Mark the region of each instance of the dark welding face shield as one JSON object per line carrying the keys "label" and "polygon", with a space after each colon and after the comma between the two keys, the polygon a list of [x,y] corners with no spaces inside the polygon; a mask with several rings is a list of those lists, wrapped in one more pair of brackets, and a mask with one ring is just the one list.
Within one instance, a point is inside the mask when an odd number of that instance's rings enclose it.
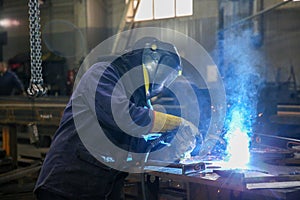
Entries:
{"label": "dark welding face shield", "polygon": [[[169,87],[172,82],[182,73],[181,60],[179,55],[175,46],[171,44],[159,41],[154,38],[146,43],[143,52],[142,58],[142,62],[144,69],[146,69],[149,80],[149,87],[147,93],[147,98],[151,98],[161,93],[164,88]],[[145,77],[145,72],[144,75]]]}

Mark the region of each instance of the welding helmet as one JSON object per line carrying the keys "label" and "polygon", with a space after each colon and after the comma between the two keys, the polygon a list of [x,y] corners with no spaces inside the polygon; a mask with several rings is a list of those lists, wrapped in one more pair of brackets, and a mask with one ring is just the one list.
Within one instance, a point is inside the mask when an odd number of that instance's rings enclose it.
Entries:
{"label": "welding helmet", "polygon": [[142,58],[142,63],[144,71],[144,76],[145,80],[148,78],[149,87],[145,89],[147,93],[147,98],[151,98],[161,93],[163,89],[169,87],[172,82],[182,73],[181,59],[175,46],[169,43],[163,42],[155,38],[151,37],[141,38],[138,43],[142,43],[144,45],[143,49]]}

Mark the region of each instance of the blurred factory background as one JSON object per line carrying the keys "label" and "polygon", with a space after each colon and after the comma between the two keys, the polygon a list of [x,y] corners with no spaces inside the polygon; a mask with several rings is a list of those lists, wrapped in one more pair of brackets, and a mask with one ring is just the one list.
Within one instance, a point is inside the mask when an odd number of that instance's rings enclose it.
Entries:
{"label": "blurred factory background", "polygon": [[[2,137],[0,145],[3,149],[0,154],[0,199],[30,199],[33,183],[26,179],[32,180],[35,176],[24,178],[27,173],[34,173],[38,170],[36,167],[46,153],[59,122],[64,108],[71,94],[77,72],[84,58],[100,43],[106,39],[118,33],[135,28],[148,27],[168,28],[185,34],[201,44],[217,65],[225,84],[228,95],[236,92],[233,88],[242,83],[244,74],[251,73],[251,76],[245,76],[247,85],[252,84],[254,88],[246,88],[242,95],[250,96],[246,100],[254,104],[252,130],[257,134],[277,137],[270,139],[272,144],[279,138],[287,139],[287,142],[300,142],[300,1],[268,0],[39,0],[40,6],[40,11],[42,46],[42,63],[44,84],[48,91],[45,96],[37,98],[29,98],[23,95],[7,96],[0,96],[0,121]],[[9,69],[16,73],[24,85],[25,89],[29,87],[31,73],[29,33],[28,2],[23,0],[0,0],[0,60],[8,62]],[[11,171],[22,167],[30,171],[18,171],[15,179]],[[228,105],[234,104],[236,99],[228,99]],[[199,94],[207,93],[207,88],[203,87]],[[300,165],[299,159],[296,164]]]}

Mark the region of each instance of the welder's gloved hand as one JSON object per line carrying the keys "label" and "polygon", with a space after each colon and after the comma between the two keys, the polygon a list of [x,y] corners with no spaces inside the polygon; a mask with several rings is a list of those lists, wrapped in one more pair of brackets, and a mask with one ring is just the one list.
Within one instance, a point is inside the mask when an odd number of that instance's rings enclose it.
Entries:
{"label": "welder's gloved hand", "polygon": [[176,129],[177,129],[174,137],[171,142],[172,156],[174,158],[180,159],[181,158],[185,157],[190,156],[191,151],[192,152],[196,145],[196,136],[199,135],[199,131],[197,127],[195,126],[190,122],[180,117],[160,112],[154,111],[154,121],[153,125],[152,132],[165,132],[172,131]]}
{"label": "welder's gloved hand", "polygon": [[210,155],[211,153],[211,152],[215,146],[218,141],[217,139],[213,139],[209,138],[209,139],[204,140],[202,144],[198,155],[200,159],[201,158],[204,158]]}
{"label": "welder's gloved hand", "polygon": [[182,122],[180,127],[179,127],[178,131],[175,136],[174,141],[172,141],[172,145],[176,146],[175,151],[176,157],[181,159],[188,158],[191,156],[191,152],[193,151],[196,146],[196,137],[200,135],[198,128],[192,123],[184,119],[182,119]]}
{"label": "welder's gloved hand", "polygon": [[215,134],[207,134],[207,135],[200,148],[198,155],[200,158],[204,158],[210,155],[214,149],[217,144],[219,144],[224,145],[225,143],[224,139],[219,136],[221,135]]}
{"label": "welder's gloved hand", "polygon": [[153,126],[151,132],[164,132],[171,131],[177,128],[181,125],[183,119],[177,116],[164,113],[156,111],[154,111],[154,119]]}

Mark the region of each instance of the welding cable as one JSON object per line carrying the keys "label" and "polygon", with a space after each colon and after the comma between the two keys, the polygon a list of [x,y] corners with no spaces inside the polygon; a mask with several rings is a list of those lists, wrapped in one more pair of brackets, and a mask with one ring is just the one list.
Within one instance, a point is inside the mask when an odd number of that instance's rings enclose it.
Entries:
{"label": "welding cable", "polygon": [[[160,112],[156,111],[153,111],[154,115],[153,126],[151,130],[151,132],[158,133],[162,133],[162,136],[150,142],[150,144],[146,150],[145,153],[145,158],[142,163],[141,168],[143,171],[148,160],[149,155],[152,149],[153,149],[158,146],[157,145],[161,144],[166,140],[169,138],[173,137],[176,132],[177,131],[173,131],[182,125],[186,125],[191,123],[182,118],[177,116]],[[145,175],[143,172],[141,179],[143,199],[146,200],[145,181]],[[198,131],[194,131],[195,133]]]}
{"label": "welding cable", "polygon": [[[148,147],[145,152],[145,157],[142,163],[141,164],[141,169],[144,170],[150,153],[152,149],[156,147],[169,137],[172,136],[171,131],[177,128],[181,125],[182,121],[182,118],[172,115],[156,111],[153,111],[153,115],[154,117],[153,122],[153,126],[150,132],[159,133],[163,132],[163,135],[158,138],[151,141],[149,146]],[[146,68],[144,64],[143,65],[143,72],[145,87],[146,96],[150,96],[149,90],[149,86],[150,84],[149,75]],[[142,173],[141,180],[141,186],[142,190],[143,200],[146,200],[145,181],[145,173]],[[153,110],[150,99],[149,98],[147,102],[150,109]]]}
{"label": "welding cable", "polygon": [[123,172],[117,171],[113,178],[110,186],[107,192],[104,196],[105,196],[105,199],[103,200],[109,200],[109,199],[112,194],[114,188],[117,184],[118,181],[126,177],[128,174]]}
{"label": "welding cable", "polygon": [[[142,163],[141,164],[141,169],[144,170],[147,162],[148,162],[148,158],[151,151],[153,149],[163,142],[165,140],[170,137],[172,137],[175,133],[176,132],[172,132],[168,131],[168,132],[163,133],[163,135],[156,139],[150,142],[150,144],[146,150],[145,157]],[[143,200],[147,200],[146,194],[145,183],[145,173],[142,173],[141,178],[141,188],[142,190]]]}

